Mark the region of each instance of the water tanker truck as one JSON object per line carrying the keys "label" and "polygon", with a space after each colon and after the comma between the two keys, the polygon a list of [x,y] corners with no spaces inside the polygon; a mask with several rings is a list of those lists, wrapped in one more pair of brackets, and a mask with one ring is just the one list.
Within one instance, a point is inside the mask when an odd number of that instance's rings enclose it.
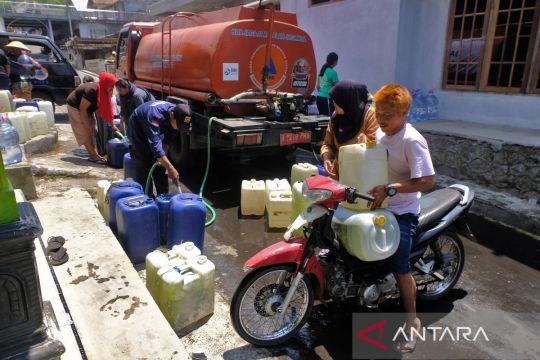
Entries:
{"label": "water tanker truck", "polygon": [[[126,24],[120,32],[117,47],[116,75],[152,92],[156,97],[174,102],[185,102],[191,106],[193,114],[188,132],[179,134],[171,149],[172,159],[180,166],[188,166],[197,161],[197,153],[211,144],[213,150],[248,155],[267,154],[289,152],[300,144],[317,145],[322,141],[329,120],[328,116],[306,115],[307,100],[316,86],[317,72],[313,46],[309,35],[297,26],[296,15],[277,11],[272,7],[249,8],[240,6],[206,13],[178,13],[165,18],[161,22],[145,23],[137,22]],[[209,130],[209,118],[214,119]]]}

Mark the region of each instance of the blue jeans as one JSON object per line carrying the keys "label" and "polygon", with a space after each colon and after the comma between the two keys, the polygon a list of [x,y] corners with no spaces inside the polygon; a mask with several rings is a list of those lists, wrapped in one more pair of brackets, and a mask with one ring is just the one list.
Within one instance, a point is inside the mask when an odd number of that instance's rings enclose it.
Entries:
{"label": "blue jeans", "polygon": [[397,251],[391,258],[392,269],[393,273],[402,274],[410,273],[411,268],[410,261],[410,257],[412,245],[412,242],[416,234],[419,216],[417,214],[407,213],[400,215],[395,215],[399,225],[400,231],[400,242]]}

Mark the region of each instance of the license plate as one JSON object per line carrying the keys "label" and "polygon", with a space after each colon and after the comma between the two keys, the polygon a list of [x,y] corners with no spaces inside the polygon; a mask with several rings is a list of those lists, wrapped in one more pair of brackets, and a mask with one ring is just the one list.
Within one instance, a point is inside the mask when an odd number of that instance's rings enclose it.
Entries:
{"label": "license plate", "polygon": [[310,143],[311,141],[311,132],[299,132],[297,133],[281,133],[280,136],[280,144],[281,146],[286,145],[297,144],[306,143]]}

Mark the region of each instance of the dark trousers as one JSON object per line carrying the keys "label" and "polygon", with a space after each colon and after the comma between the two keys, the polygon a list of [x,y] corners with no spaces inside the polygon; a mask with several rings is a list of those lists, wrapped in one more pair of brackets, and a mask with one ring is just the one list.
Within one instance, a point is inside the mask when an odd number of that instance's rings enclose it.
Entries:
{"label": "dark trousers", "polygon": [[[135,165],[135,181],[140,184],[145,188],[147,179],[149,173],[151,168],[156,161],[154,158],[146,157],[142,156],[135,151],[130,147],[130,154]],[[166,173],[165,168],[157,165],[152,175],[152,180],[150,186],[150,196],[153,196],[152,182],[155,186],[157,193],[156,195],[167,193],[169,192],[169,188],[168,177]]]}
{"label": "dark trousers", "polygon": [[335,109],[333,101],[331,99],[324,97],[317,96],[317,107],[320,115],[326,115],[331,116],[333,113]]}
{"label": "dark trousers", "polygon": [[10,90],[11,82],[8,75],[2,74],[0,74],[0,90]]}

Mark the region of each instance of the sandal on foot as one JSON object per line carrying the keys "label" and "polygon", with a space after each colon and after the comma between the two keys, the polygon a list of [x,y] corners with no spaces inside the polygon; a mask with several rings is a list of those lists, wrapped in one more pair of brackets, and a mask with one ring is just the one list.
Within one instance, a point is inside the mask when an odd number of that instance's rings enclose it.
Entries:
{"label": "sandal on foot", "polygon": [[61,236],[50,236],[47,241],[47,245],[46,249],[48,254],[50,254],[59,250],[65,243],[65,238]]}
{"label": "sandal on foot", "polygon": [[105,165],[107,164],[107,161],[103,159],[96,159],[88,158],[87,160],[90,162],[98,164]]}
{"label": "sandal on foot", "polygon": [[62,264],[66,263],[69,259],[69,257],[67,253],[65,248],[61,247],[58,251],[55,252],[50,255],[50,260],[51,265],[56,266],[62,265]]}
{"label": "sandal on foot", "polygon": [[[397,352],[403,354],[407,353],[411,353],[415,350],[418,338],[418,336],[413,335],[411,331],[410,337],[411,335],[411,339],[400,340],[394,343],[393,349]],[[420,331],[421,324],[417,327],[417,331]],[[406,325],[404,325],[405,329]]]}

